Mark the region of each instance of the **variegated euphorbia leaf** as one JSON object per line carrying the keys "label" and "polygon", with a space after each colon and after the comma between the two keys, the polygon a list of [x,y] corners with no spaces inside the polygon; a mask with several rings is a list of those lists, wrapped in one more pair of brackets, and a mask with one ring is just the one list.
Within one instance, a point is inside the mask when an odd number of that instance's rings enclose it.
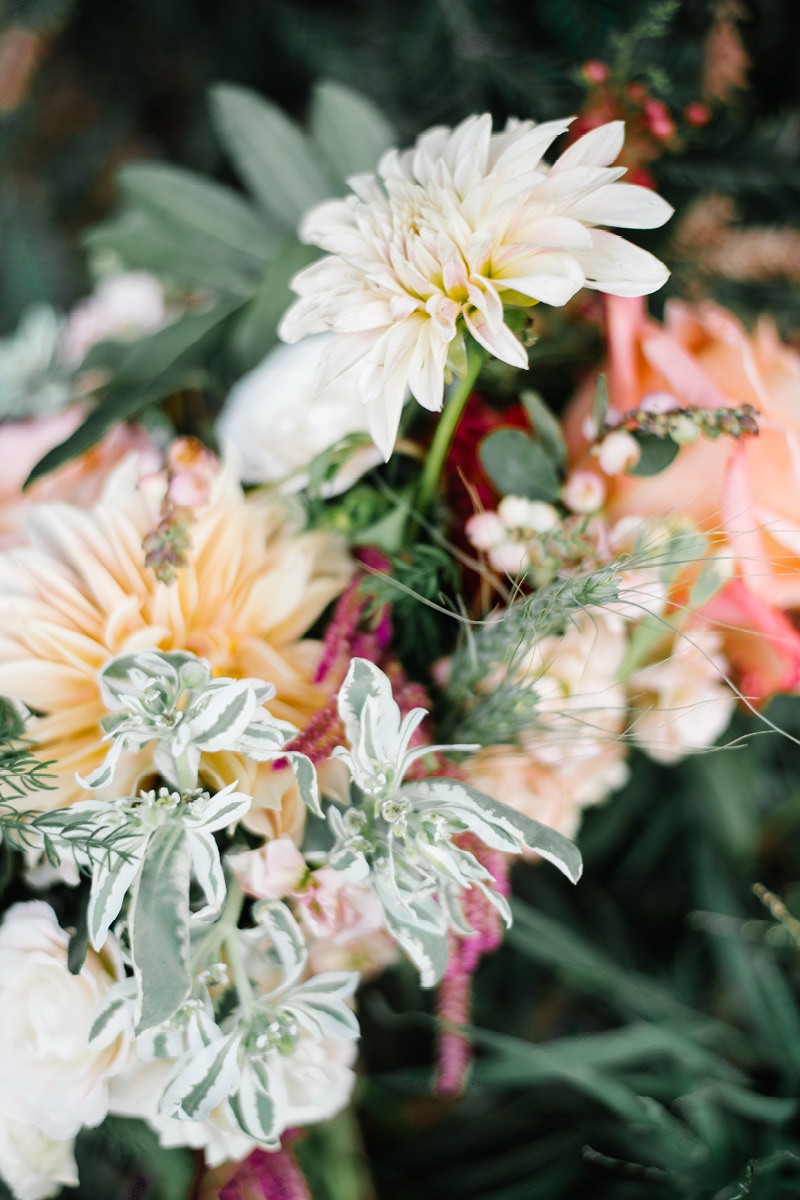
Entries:
{"label": "variegated euphorbia leaf", "polygon": [[[279,757],[284,746],[298,731],[287,722],[275,719],[262,706],[275,695],[274,685],[257,679],[212,678],[210,663],[185,651],[169,652],[147,650],[110,659],[100,673],[101,694],[110,712],[103,724],[112,743],[103,765],[79,782],[91,789],[110,785],[119,757],[125,748],[137,749],[155,740],[154,767],[172,784],[186,790],[196,785],[201,752],[237,751],[262,762]],[[304,789],[310,806],[314,807],[313,788]]]}
{"label": "variegated euphorbia leaf", "polygon": [[200,1122],[206,1119],[214,1109],[237,1089],[240,1079],[238,1057],[241,1044],[241,1036],[230,1034],[221,1036],[198,1050],[191,1049],[179,1060],[174,1076],[160,1099],[159,1110],[162,1115],[178,1117]]}
{"label": "variegated euphorbia leaf", "polygon": [[288,907],[280,901],[265,901],[256,906],[253,914],[260,930],[264,931],[271,941],[273,953],[279,965],[282,975],[281,983],[276,991],[283,991],[294,986],[305,970],[308,959],[308,954],[306,940],[300,927]]}
{"label": "variegated euphorbia leaf", "polygon": [[581,879],[582,861],[577,847],[560,833],[491,798],[464,782],[443,778],[432,778],[405,785],[402,793],[412,798],[416,811],[444,816],[475,834],[489,847],[517,855],[524,850],[535,852],[557,867],[574,883]]}
{"label": "variegated euphorbia leaf", "polygon": [[137,987],[135,1029],[137,1034],[165,1021],[183,1005],[192,990],[189,960],[189,895],[191,855],[186,831],[179,825],[163,825],[153,835],[133,888],[128,925],[131,955]]}
{"label": "variegated euphorbia leaf", "polygon": [[358,1039],[359,1028],[356,1016],[344,1002],[352,997],[359,982],[359,976],[352,972],[328,972],[315,976],[294,988],[282,1007],[296,1017],[297,1021],[319,1040],[328,1035],[344,1039]]}

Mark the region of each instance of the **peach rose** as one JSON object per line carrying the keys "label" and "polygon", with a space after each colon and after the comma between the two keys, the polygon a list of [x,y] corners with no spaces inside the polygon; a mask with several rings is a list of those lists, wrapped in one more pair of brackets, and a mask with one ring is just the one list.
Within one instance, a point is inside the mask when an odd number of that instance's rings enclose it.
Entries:
{"label": "peach rose", "polygon": [[[711,408],[752,405],[758,413],[759,436],[708,438],[702,437],[683,447],[669,468],[654,477],[606,476],[608,518],[636,515],[644,518],[679,511],[714,536],[714,550],[729,557],[734,577],[704,611],[724,633],[725,652],[747,680],[747,694],[756,699],[795,687],[800,679],[800,636],[784,614],[786,609],[800,609],[800,356],[781,343],[772,324],[764,318],[751,337],[734,316],[710,304],[695,308],[674,300],[667,304],[664,327],[647,317],[642,301],[611,297],[608,301],[609,364],[607,369],[612,416],[647,404],[649,396],[669,397],[676,407],[697,406]],[[572,464],[601,473],[597,458],[588,454],[586,419],[591,409],[594,381],[590,379],[573,402],[564,423]]]}

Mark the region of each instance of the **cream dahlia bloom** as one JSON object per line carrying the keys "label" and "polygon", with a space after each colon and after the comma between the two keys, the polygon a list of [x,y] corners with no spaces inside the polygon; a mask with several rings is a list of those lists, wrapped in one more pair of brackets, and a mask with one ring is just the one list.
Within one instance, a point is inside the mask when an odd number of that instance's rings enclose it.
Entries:
{"label": "cream dahlia bloom", "polygon": [[[328,699],[327,691],[312,682],[321,649],[318,642],[301,638],[350,577],[351,565],[340,539],[328,533],[301,533],[285,502],[255,494],[245,497],[230,467],[217,472],[208,503],[195,510],[188,564],[179,570],[174,585],[162,584],[145,564],[141,539],[158,523],[158,505],[139,482],[136,458],[129,458],[110,475],[99,502],[89,510],[65,503],[33,506],[27,518],[29,545],[0,554],[0,691],[43,713],[28,725],[41,757],[55,760],[56,789],[35,794],[40,803],[54,808],[86,797],[73,778],[77,772],[86,777],[104,758],[100,721],[105,712],[98,685],[98,671],[111,656],[148,647],[189,650],[209,660],[216,674],[261,678],[275,684],[278,693],[268,707],[275,716],[302,727]],[[265,833],[300,832],[304,812],[291,770],[276,772],[229,752],[204,756],[200,772],[215,786],[237,780],[256,800],[248,819]],[[114,793],[123,794],[150,770],[153,745],[123,755]]]}
{"label": "cream dahlia bloom", "polygon": [[564,304],[583,286],[623,296],[641,296],[661,288],[669,273],[658,259],[615,235],[595,227],[606,224],[629,228],[657,227],[667,221],[672,208],[649,189],[616,182],[626,169],[611,167],[623,143],[623,122],[612,122],[585,134],[549,166],[542,159],[550,144],[569,127],[571,118],[540,124],[512,121],[503,132],[493,133],[490,115],[472,116],[453,129],[436,127],[421,135],[412,149],[385,153],[377,172],[350,179],[353,195],[312,208],[300,225],[300,238],[327,251],[326,256],[297,274],[291,284],[299,298],[284,316],[278,335],[288,342],[329,329],[339,335],[327,353],[320,382],[324,385],[347,370],[367,411],[370,433],[386,458],[390,456],[407,387],[425,409],[441,410],[446,375],[465,371],[465,328],[489,353],[514,366],[527,368],[527,353],[504,321],[504,305]]}

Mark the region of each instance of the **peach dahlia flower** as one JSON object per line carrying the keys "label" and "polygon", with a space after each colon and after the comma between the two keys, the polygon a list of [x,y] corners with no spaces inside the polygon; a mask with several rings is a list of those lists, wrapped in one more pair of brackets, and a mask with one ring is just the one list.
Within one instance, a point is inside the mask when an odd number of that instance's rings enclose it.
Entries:
{"label": "peach dahlia flower", "polygon": [[[300,533],[284,502],[257,494],[245,497],[230,468],[221,469],[212,483],[210,502],[195,511],[189,560],[172,585],[162,584],[144,563],[142,537],[158,523],[157,508],[140,487],[136,457],[127,458],[111,473],[99,501],[91,509],[56,503],[33,506],[27,518],[28,545],[0,554],[0,693],[17,698],[41,713],[28,727],[42,758],[55,759],[56,789],[36,796],[47,807],[65,806],[85,795],[73,779],[76,771],[86,776],[104,757],[99,723],[105,711],[98,688],[97,673],[110,656],[147,647],[189,650],[209,660],[218,675],[259,677],[275,684],[278,693],[269,706],[274,715],[302,727],[329,697],[312,681],[321,646],[302,636],[349,579],[351,565],[341,541],[329,533]],[[256,798],[249,821],[264,833],[300,832],[303,810],[291,771],[277,772],[230,753],[205,756],[200,770],[215,786],[235,779]],[[152,746],[123,755],[115,785],[118,795],[149,771]]]}

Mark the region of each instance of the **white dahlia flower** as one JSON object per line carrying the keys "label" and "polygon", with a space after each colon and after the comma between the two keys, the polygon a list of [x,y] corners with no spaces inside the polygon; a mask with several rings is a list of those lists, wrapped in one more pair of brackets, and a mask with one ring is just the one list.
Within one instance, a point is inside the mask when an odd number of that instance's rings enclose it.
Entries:
{"label": "white dahlia flower", "polygon": [[300,237],[328,252],[325,257],[300,272],[291,282],[299,298],[284,316],[278,335],[287,342],[328,330],[339,334],[326,352],[320,385],[348,371],[367,411],[370,433],[386,458],[391,455],[407,387],[425,409],[441,410],[445,379],[466,370],[464,329],[492,355],[520,369],[527,366],[527,353],[504,321],[504,305],[564,304],[583,286],[623,296],[640,296],[657,290],[669,275],[663,264],[649,253],[596,226],[607,224],[630,228],[656,227],[668,220],[672,207],[648,188],[616,182],[626,169],[612,166],[623,144],[623,122],[610,122],[582,136],[549,167],[542,159],[550,144],[569,127],[570,118],[540,124],[512,121],[503,132],[493,133],[490,115],[472,116],[453,129],[435,127],[420,136],[412,150],[389,150],[379,162],[378,175],[363,174],[348,181],[354,194],[313,207],[301,223]]}

